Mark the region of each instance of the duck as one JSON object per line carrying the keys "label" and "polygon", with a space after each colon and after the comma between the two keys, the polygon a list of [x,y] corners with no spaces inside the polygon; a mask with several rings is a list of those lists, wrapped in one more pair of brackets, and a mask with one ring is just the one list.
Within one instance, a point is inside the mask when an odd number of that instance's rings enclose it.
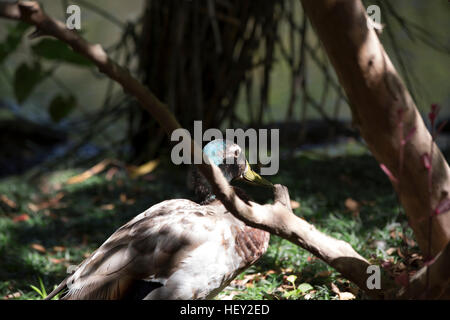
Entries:
{"label": "duck", "polygon": [[[49,300],[58,295],[61,300],[179,300],[212,299],[218,294],[237,276],[257,261],[267,250],[270,238],[270,233],[249,226],[232,215],[215,196],[209,184],[200,172],[194,169],[193,176],[196,194],[201,200],[197,202],[186,199],[173,199],[160,202],[141,213],[115,231],[104,243],[87,258],[45,298]],[[238,145],[228,140],[217,139],[208,143],[203,149],[204,154],[221,170],[227,181],[242,180],[254,184],[270,187],[271,183],[252,170],[245,156],[244,150]],[[233,187],[237,196],[247,203],[251,200],[241,188]]]}

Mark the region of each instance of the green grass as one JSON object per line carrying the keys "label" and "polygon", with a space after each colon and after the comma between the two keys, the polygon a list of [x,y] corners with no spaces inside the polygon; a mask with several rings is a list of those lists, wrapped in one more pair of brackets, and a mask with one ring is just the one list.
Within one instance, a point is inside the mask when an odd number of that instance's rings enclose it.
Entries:
{"label": "green grass", "polygon": [[[0,180],[0,194],[15,202],[16,208],[9,207],[4,201],[0,201],[0,298],[21,299],[40,299],[64,278],[68,265],[77,265],[91,252],[104,242],[106,238],[120,226],[148,207],[165,199],[192,197],[192,193],[186,189],[185,168],[161,165],[146,179],[131,180],[122,169],[111,179],[107,179],[107,170],[79,184],[67,185],[62,183],[69,177],[84,171],[86,168],[55,171],[35,181],[26,181],[20,176]],[[362,255],[375,263],[390,258],[395,264],[401,260],[397,252],[385,253],[390,248],[406,246],[399,237],[392,237],[393,231],[399,232],[406,228],[407,238],[414,239],[404,215],[398,212],[396,199],[391,185],[371,156],[364,153],[333,158],[321,155],[301,154],[294,159],[281,161],[279,174],[271,178],[272,182],[285,184],[289,187],[291,198],[301,204],[294,212],[313,224],[319,229],[337,238],[347,241]],[[337,299],[338,295],[330,289],[332,282],[341,290],[353,292],[357,298],[365,298],[362,294],[336,272],[304,250],[284,240],[272,235],[269,249],[260,261],[238,277],[217,298],[250,299]],[[347,198],[353,199],[361,205],[359,215],[351,214],[344,204]],[[250,193],[258,200],[263,200],[269,196],[251,188]],[[13,221],[22,214],[27,214],[29,218],[25,221]],[[408,248],[409,253],[417,252],[418,248],[414,244]],[[32,247],[37,244],[45,248],[44,253]],[[30,205],[42,206],[35,212]],[[53,204],[48,205],[50,199],[56,199]]]}

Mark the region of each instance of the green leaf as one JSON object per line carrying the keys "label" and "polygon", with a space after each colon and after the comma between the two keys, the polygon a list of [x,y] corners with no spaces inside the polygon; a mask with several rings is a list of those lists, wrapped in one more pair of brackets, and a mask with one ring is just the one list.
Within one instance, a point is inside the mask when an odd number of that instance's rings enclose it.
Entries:
{"label": "green leaf", "polygon": [[54,122],[58,122],[60,121],[67,116],[75,109],[76,105],[76,98],[72,95],[65,97],[61,95],[56,95],[53,99],[50,104],[49,109],[48,109],[51,117]]}
{"label": "green leaf", "polygon": [[30,286],[31,288],[40,295],[41,298],[45,298],[47,297],[47,293],[44,285],[41,278],[39,276],[39,282],[40,288],[35,287],[37,286],[31,285]]}
{"label": "green leaf", "polygon": [[298,286],[298,290],[299,290],[303,293],[307,293],[309,291],[313,289],[313,288],[310,284],[306,283],[303,283]]}
{"label": "green leaf", "polygon": [[25,63],[22,64],[16,69],[14,77],[14,93],[17,101],[20,105],[28,98],[36,86],[46,78],[50,74],[46,72],[43,72],[40,63],[35,62],[33,66],[29,66]]}
{"label": "green leaf", "polygon": [[291,283],[294,284],[297,278],[297,276],[295,275],[292,275],[288,276],[286,280]]}
{"label": "green leaf", "polygon": [[20,43],[25,32],[30,26],[27,24],[23,22],[18,22],[14,27],[10,29],[6,38],[4,42],[0,43],[0,64],[6,59],[8,55],[14,51],[18,46]]}
{"label": "green leaf", "polygon": [[32,46],[33,53],[39,56],[49,60],[64,62],[74,64],[81,66],[92,66],[92,63],[86,58],[75,52],[67,45],[59,40],[45,38],[38,43]]}

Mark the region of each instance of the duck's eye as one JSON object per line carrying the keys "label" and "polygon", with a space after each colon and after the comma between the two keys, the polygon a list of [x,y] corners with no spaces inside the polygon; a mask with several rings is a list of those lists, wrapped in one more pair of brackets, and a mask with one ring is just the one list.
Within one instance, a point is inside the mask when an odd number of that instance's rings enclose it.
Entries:
{"label": "duck's eye", "polygon": [[237,158],[239,155],[239,150],[235,150],[235,157]]}

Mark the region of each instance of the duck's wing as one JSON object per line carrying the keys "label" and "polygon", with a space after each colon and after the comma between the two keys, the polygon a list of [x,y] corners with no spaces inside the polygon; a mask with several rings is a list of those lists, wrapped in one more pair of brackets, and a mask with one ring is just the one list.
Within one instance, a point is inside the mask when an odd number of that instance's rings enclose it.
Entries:
{"label": "duck's wing", "polygon": [[154,289],[150,282],[155,284],[155,288],[164,284],[176,267],[186,255],[200,245],[207,235],[200,232],[201,229],[206,230],[213,227],[214,222],[209,219],[198,219],[206,214],[199,205],[188,200],[178,199],[165,201],[154,206],[142,213],[120,228],[95,251],[92,255],[79,265],[75,272],[63,281],[60,286],[51,293],[48,298],[52,297],[66,288],[69,289],[62,299],[123,299],[141,289],[138,280],[146,280],[148,290]]}
{"label": "duck's wing", "polygon": [[67,288],[67,292],[61,299],[125,299],[129,298],[142,299],[204,299],[213,297],[225,287],[231,280],[257,260],[267,249],[269,234],[261,230],[250,228],[226,211],[223,205],[215,205],[201,206],[188,200],[169,200],[154,206],[139,215],[116,231],[112,236],[78,267],[74,274],[68,277],[48,298]]}

